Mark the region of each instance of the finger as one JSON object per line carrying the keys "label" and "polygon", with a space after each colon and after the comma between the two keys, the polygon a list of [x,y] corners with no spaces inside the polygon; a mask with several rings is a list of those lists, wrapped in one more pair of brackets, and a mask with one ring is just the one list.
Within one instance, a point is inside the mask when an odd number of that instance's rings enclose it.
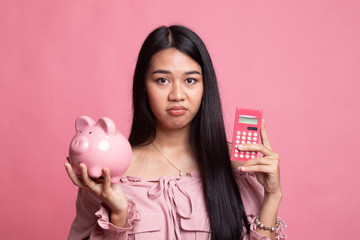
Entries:
{"label": "finger", "polygon": [[67,162],[70,163],[70,158],[68,157],[66,157]]}
{"label": "finger", "polygon": [[275,175],[277,171],[278,173],[278,168],[276,166],[270,165],[255,165],[251,166],[242,166],[238,168],[240,170],[238,171],[247,172],[260,172],[268,174]]}
{"label": "finger", "polygon": [[270,165],[274,164],[274,161],[271,159],[261,157],[257,157],[257,158],[252,159],[244,163],[242,166],[245,167],[257,165]]}
{"label": "finger", "polygon": [[110,172],[108,168],[104,168],[103,171],[104,176],[104,180],[103,187],[104,185],[104,190],[107,191],[111,189],[111,179]]}
{"label": "finger", "polygon": [[243,151],[247,151],[251,152],[256,151],[261,153],[266,156],[270,156],[274,155],[274,152],[269,148],[261,144],[246,144],[242,145],[238,145],[238,150]]}
{"label": "finger", "polygon": [[90,179],[90,178],[87,172],[87,168],[85,164],[81,163],[80,165],[81,169],[81,172],[82,180],[85,186],[92,190],[94,190],[96,186],[96,183]]}
{"label": "finger", "polygon": [[65,163],[65,167],[68,175],[69,177],[73,183],[75,185],[79,187],[83,186],[82,185],[79,179],[73,170],[71,165],[69,163]]}
{"label": "finger", "polygon": [[261,137],[263,145],[269,148],[269,149],[273,149],[271,147],[270,141],[267,134],[265,126],[265,121],[263,118],[262,120],[261,133]]}

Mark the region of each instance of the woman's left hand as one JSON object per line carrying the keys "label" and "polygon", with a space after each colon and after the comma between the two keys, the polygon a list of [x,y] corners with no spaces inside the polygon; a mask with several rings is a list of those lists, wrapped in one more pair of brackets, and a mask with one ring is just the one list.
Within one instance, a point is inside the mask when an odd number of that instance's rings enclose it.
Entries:
{"label": "woman's left hand", "polygon": [[263,186],[265,191],[265,194],[269,196],[280,196],[282,195],[280,182],[279,155],[272,150],[268,136],[266,132],[265,125],[263,119],[261,129],[261,134],[262,144],[247,144],[241,145],[237,148],[241,151],[257,151],[263,154],[262,158],[259,156],[244,163],[238,169],[243,172],[255,172],[258,180]]}

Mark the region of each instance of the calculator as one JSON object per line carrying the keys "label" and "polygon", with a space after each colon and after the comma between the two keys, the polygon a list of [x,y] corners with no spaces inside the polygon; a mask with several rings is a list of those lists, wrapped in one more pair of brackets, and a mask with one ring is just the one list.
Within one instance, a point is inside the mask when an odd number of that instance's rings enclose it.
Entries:
{"label": "calculator", "polygon": [[259,152],[251,151],[241,151],[237,149],[239,144],[243,144],[260,143],[260,139],[261,137],[260,133],[262,118],[262,110],[249,109],[241,108],[236,108],[234,127],[233,133],[231,155],[231,160],[236,161],[246,161],[256,158]]}

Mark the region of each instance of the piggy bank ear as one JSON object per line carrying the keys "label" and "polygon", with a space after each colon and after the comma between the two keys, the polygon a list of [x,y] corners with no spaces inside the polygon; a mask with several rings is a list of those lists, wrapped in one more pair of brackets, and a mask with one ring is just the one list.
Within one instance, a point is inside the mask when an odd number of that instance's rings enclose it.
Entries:
{"label": "piggy bank ear", "polygon": [[78,131],[83,128],[87,126],[94,125],[95,125],[95,121],[91,118],[87,116],[81,116],[76,119],[75,124],[76,131]]}
{"label": "piggy bank ear", "polygon": [[106,117],[102,117],[101,120],[100,118],[96,124],[97,125],[103,129],[105,133],[109,136],[113,136],[116,135],[117,131],[116,127],[114,123],[111,119]]}

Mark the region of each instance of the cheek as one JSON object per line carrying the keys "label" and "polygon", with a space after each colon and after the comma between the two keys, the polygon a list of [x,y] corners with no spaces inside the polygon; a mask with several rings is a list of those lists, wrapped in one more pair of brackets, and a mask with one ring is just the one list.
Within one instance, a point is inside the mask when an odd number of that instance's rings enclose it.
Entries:
{"label": "cheek", "polygon": [[203,92],[203,88],[199,89],[196,93],[195,98],[196,103],[200,106],[202,100]]}
{"label": "cheek", "polygon": [[151,93],[148,93],[148,98],[150,106],[151,109],[154,114],[162,108],[162,104],[163,102],[160,95]]}

